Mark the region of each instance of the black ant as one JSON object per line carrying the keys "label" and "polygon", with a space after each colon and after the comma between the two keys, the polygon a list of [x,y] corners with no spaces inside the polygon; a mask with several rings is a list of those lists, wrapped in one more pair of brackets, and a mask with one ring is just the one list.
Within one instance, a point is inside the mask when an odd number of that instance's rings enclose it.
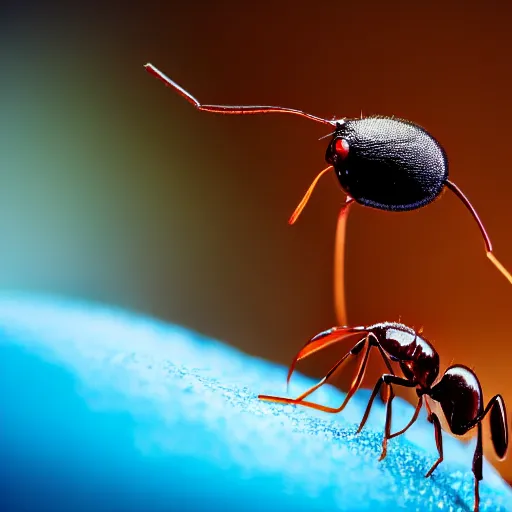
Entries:
{"label": "black ant", "polygon": [[[432,344],[412,329],[402,324],[385,322],[365,327],[336,327],[320,333],[309,340],[295,358],[288,373],[288,384],[297,362],[328,346],[355,335],[363,336],[327,373],[323,379],[295,399],[263,395],[258,395],[261,400],[301,405],[330,413],[341,412],[360,386],[364,376],[371,348],[377,347],[389,372],[381,376],[375,385],[357,433],[361,431],[367,420],[374,400],[384,383],[388,386],[389,392],[386,408],[384,436],[380,461],[386,457],[388,440],[404,433],[416,422],[424,400],[428,413],[428,419],[434,426],[436,443],[439,457],[425,476],[429,477],[443,460],[442,429],[457,436],[463,436],[477,426],[477,442],[472,465],[475,484],[474,512],[479,511],[479,482],[483,479],[482,464],[483,455],[482,442],[482,421],[489,412],[493,449],[500,460],[505,458],[508,446],[508,431],[505,404],[501,395],[495,395],[484,408],[483,394],[479,380],[472,370],[462,365],[453,365],[439,378],[439,356]],[[333,408],[303,400],[324,384],[350,356],[358,356],[364,349],[364,355],[358,367],[356,375],[341,406]],[[391,434],[392,402],[394,396],[393,385],[416,389],[418,400],[413,416],[407,425],[399,431]],[[405,378],[395,375],[391,365],[391,361],[398,362]]]}
{"label": "black ant", "polygon": [[337,269],[335,296],[341,324],[346,322],[342,273],[342,266],[346,219],[350,205],[356,202],[362,205],[386,211],[405,211],[417,209],[427,205],[439,197],[445,187],[449,188],[465,205],[476,220],[484,240],[487,256],[503,275],[512,283],[512,276],[494,256],[491,241],[477,213],[461,190],[452,182],[448,180],[448,161],[444,149],[426,130],[411,122],[391,117],[374,116],[358,119],[324,119],[296,109],[270,106],[239,106],[203,105],[197,99],[148,62],[144,68],[151,74],[176,91],[198,110],[223,114],[256,114],[277,113],[294,114],[334,128],[326,153],[326,160],[329,166],[320,172],[311,185],[289,220],[290,225],[295,223],[321,176],[334,169],[341,186],[348,196],[339,216],[336,247]]}

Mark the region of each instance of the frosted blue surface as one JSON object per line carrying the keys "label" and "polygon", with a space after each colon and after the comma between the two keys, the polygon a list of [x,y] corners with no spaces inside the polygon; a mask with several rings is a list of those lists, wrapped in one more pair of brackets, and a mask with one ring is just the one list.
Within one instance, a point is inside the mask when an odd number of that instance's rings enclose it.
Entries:
{"label": "frosted blue surface", "polygon": [[[382,405],[378,402],[363,433],[355,434],[369,394],[361,390],[343,414],[329,415],[304,408],[259,402],[257,393],[285,394],[286,369],[252,357],[181,328],[107,307],[29,295],[4,294],[0,296],[0,508],[6,511],[138,511],[143,512],[183,510],[398,511],[472,511],[473,487],[471,464],[474,442],[467,446],[445,435],[445,460],[429,480],[423,476],[437,458],[432,427],[423,417],[408,434],[390,441],[386,460],[378,462],[385,416]],[[512,491],[490,466],[485,464],[481,493],[481,511],[512,511]],[[394,428],[405,425],[413,409],[400,399],[394,401]],[[344,395],[328,387],[316,393],[315,400],[338,406]],[[297,373],[290,391],[294,396],[312,382]]]}

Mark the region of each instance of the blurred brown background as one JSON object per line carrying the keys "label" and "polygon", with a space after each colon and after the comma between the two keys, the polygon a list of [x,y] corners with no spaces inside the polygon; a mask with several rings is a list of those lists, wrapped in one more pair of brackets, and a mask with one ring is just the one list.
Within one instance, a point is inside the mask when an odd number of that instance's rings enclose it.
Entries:
{"label": "blurred brown background", "polygon": [[[389,114],[414,120],[432,132],[448,150],[452,178],[468,195],[485,223],[501,262],[512,269],[511,211],[512,169],[510,157],[512,6],[509,2],[320,2],[195,2],[179,2],[2,2],[0,14],[0,226],[3,248],[0,254],[0,287],[54,292],[117,304],[193,328],[259,356],[287,364],[307,337],[336,323],[333,301],[332,265],[336,216],[344,197],[333,174],[323,179],[296,226],[288,227],[287,219],[316,173],[324,167],[325,127],[293,116],[222,117],[199,112],[146,73],[142,66],[149,60],[206,103],[284,105],[322,116],[356,117],[363,114]],[[388,214],[355,206],[349,219],[346,269],[349,322],[357,325],[399,319],[416,328],[422,327],[441,353],[443,369],[454,361],[476,368],[487,398],[500,391],[512,409],[512,335],[509,330],[512,288],[487,260],[477,226],[462,204],[449,192],[440,201],[415,213]],[[317,376],[331,361],[321,356],[302,369]],[[364,385],[371,387],[381,369],[376,357]],[[497,467],[512,480],[512,458]]]}

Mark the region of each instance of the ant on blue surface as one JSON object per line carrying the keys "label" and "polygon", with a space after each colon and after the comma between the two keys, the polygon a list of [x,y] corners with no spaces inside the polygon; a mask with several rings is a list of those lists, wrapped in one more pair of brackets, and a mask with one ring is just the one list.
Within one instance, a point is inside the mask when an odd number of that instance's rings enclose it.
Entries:
{"label": "ant on blue surface", "polygon": [[[442,429],[457,436],[463,436],[476,427],[477,431],[477,441],[472,464],[475,486],[474,512],[479,510],[479,483],[483,478],[482,420],[489,414],[493,449],[501,461],[506,457],[508,446],[508,430],[505,404],[501,395],[494,395],[485,407],[482,389],[478,378],[471,369],[463,365],[451,365],[439,379],[439,355],[432,344],[412,329],[403,324],[386,322],[364,327],[335,327],[317,334],[307,342],[294,359],[287,376],[287,384],[298,362],[326,347],[354,336],[363,336],[327,373],[323,379],[295,399],[265,395],[258,395],[261,400],[300,405],[331,413],[341,413],[361,385],[365,372],[371,348],[377,347],[389,372],[381,376],[373,389],[365,412],[357,432],[361,431],[367,420],[373,403],[383,384],[388,387],[389,393],[386,405],[386,415],[381,460],[387,455],[387,441],[404,433],[415,423],[424,402],[428,412],[428,418],[434,427],[436,444],[439,456],[425,476],[429,477],[443,460]],[[364,354],[360,362],[354,379],[342,404],[336,408],[329,407],[303,400],[326,383],[350,356],[358,356],[364,349]],[[418,400],[413,416],[407,425],[399,431],[391,433],[393,385],[416,389]],[[390,362],[398,362],[404,377],[396,376]]]}

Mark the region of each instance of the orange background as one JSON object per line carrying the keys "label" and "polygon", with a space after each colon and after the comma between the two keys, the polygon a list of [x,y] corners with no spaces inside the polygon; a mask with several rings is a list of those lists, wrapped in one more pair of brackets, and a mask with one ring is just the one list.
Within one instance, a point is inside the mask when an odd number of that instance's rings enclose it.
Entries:
{"label": "orange background", "polygon": [[[306,338],[336,323],[333,301],[333,248],[337,212],[345,198],[333,175],[322,180],[297,225],[288,227],[287,219],[316,173],[324,167],[325,127],[293,116],[225,117],[200,113],[145,72],[142,65],[150,60],[204,102],[224,104],[272,104],[298,108],[324,117],[387,114],[410,119],[424,126],[444,145],[450,160],[451,177],[469,197],[482,218],[502,262],[512,269],[510,132],[512,76],[510,69],[512,4],[505,2],[470,3],[466,2],[132,2],[19,3],[3,1],[0,16],[0,229],[4,247],[0,253],[0,286],[63,293],[117,304],[176,322],[225,341],[250,353],[287,364]],[[436,203],[415,213],[389,214],[356,206],[349,219],[346,267],[349,321],[355,325],[398,319],[423,331],[439,350],[443,368],[455,361],[474,367],[481,379],[486,398],[502,392],[512,411],[511,335],[508,322],[512,303],[512,288],[486,258],[477,226],[461,203],[448,192]],[[331,360],[322,355],[301,368],[318,376]],[[382,367],[374,359],[364,385],[371,387]],[[512,458],[496,467],[512,480]]]}

